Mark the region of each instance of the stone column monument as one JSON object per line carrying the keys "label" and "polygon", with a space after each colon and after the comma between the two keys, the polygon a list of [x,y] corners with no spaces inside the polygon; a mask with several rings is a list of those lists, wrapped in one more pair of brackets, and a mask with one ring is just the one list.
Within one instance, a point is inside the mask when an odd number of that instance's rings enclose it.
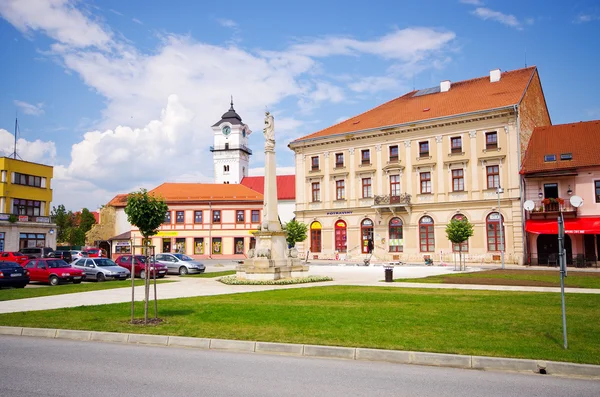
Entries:
{"label": "stone column monument", "polygon": [[282,230],[278,215],[276,170],[274,117],[266,111],[264,132],[265,140],[265,163],[264,196],[263,217],[260,230],[253,233],[256,238],[256,248],[249,250],[247,260],[237,268],[237,277],[256,280],[275,280],[285,278],[299,277],[305,275],[308,270],[308,266],[303,266],[296,249],[288,249],[286,239],[287,233]]}

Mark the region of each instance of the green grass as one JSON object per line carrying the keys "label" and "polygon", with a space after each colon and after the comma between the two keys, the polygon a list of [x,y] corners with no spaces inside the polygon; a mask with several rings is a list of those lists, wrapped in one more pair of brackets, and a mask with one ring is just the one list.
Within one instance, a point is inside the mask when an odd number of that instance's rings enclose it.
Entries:
{"label": "green grass", "polygon": [[[431,276],[423,278],[413,279],[395,279],[396,282],[431,283],[466,284],[501,285],[530,286],[560,287],[560,274],[558,270],[551,271],[523,270],[490,270],[486,271]],[[595,288],[600,289],[600,272],[580,272],[570,271],[565,279],[565,286],[575,288]]]}
{"label": "green grass", "polygon": [[183,277],[188,277],[207,278],[214,278],[223,276],[227,276],[236,274],[236,270],[228,270],[230,271],[210,272],[206,273],[189,274]]}
{"label": "green grass", "polygon": [[[38,288],[12,289],[0,289],[0,301],[57,295],[81,292],[131,287],[131,280],[108,281],[99,283],[97,282],[87,282],[79,284],[62,284],[54,287],[46,286]],[[144,284],[144,280],[136,280],[134,285],[139,286]],[[157,280],[157,283],[162,283],[173,282],[177,280]]]}
{"label": "green grass", "polygon": [[[281,290],[203,297],[166,300],[159,302],[159,316],[166,321],[158,325],[145,327],[128,324],[130,303],[0,315],[0,325],[158,334],[197,337],[360,347],[537,359],[600,364],[600,295],[586,294],[566,294],[569,348],[566,352],[562,347],[561,308],[560,295],[556,293],[528,293],[484,291],[405,289],[386,287],[331,286]],[[142,304],[137,304],[138,318],[142,317]]]}

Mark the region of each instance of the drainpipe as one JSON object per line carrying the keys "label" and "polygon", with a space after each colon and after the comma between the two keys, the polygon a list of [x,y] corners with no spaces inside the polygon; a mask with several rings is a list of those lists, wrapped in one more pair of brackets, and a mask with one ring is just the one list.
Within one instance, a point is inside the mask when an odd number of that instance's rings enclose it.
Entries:
{"label": "drainpipe", "polygon": [[209,202],[209,258],[212,259],[212,215],[212,204],[213,203]]}
{"label": "drainpipe", "polygon": [[[524,196],[525,189],[524,188],[525,181],[523,175],[519,174],[520,176],[519,180],[520,202],[520,209],[523,221],[521,225],[522,232],[523,254],[523,261],[522,265],[526,263],[526,259],[528,255],[528,239],[526,233],[525,227],[526,221],[526,215],[523,207],[525,199]],[[518,150],[518,168],[520,172],[522,166],[521,155],[521,144],[519,114],[519,109],[518,105],[514,105],[513,108],[515,112],[516,122],[516,127],[518,142],[517,148]]]}

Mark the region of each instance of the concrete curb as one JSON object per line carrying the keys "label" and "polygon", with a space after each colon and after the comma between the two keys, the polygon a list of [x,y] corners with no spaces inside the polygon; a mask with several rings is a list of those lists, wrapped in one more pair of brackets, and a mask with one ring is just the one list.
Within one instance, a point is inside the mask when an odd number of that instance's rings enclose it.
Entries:
{"label": "concrete curb", "polygon": [[271,354],[283,354],[319,358],[347,359],[361,361],[373,361],[482,370],[519,372],[600,379],[600,365],[595,365],[535,360],[434,353],[326,346],[230,340],[142,334],[125,334],[121,333],[52,329],[0,326],[0,335],[40,337],[81,341],[90,341],[168,346],[189,348]]}

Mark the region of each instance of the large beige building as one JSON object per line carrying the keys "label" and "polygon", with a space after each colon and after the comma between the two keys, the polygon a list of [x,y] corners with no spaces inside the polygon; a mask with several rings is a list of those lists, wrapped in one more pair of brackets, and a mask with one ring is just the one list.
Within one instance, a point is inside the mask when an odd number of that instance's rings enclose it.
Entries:
{"label": "large beige building", "polygon": [[454,83],[445,80],[437,87],[411,92],[348,120],[291,142],[288,146],[295,152],[296,184],[296,218],[310,226],[309,239],[298,247],[300,252],[310,251],[310,258],[329,259],[333,258],[360,259],[366,257],[368,240],[374,239],[374,256],[380,260],[423,261],[424,257],[450,262],[458,248],[448,241],[445,231],[447,223],[454,217],[466,217],[475,227],[474,234],[462,248],[470,262],[499,261],[505,238],[505,259],[507,263],[523,263],[524,258],[520,166],[530,135],[535,127],[551,124],[537,69],[530,67],[508,72],[493,69],[488,76]]}

